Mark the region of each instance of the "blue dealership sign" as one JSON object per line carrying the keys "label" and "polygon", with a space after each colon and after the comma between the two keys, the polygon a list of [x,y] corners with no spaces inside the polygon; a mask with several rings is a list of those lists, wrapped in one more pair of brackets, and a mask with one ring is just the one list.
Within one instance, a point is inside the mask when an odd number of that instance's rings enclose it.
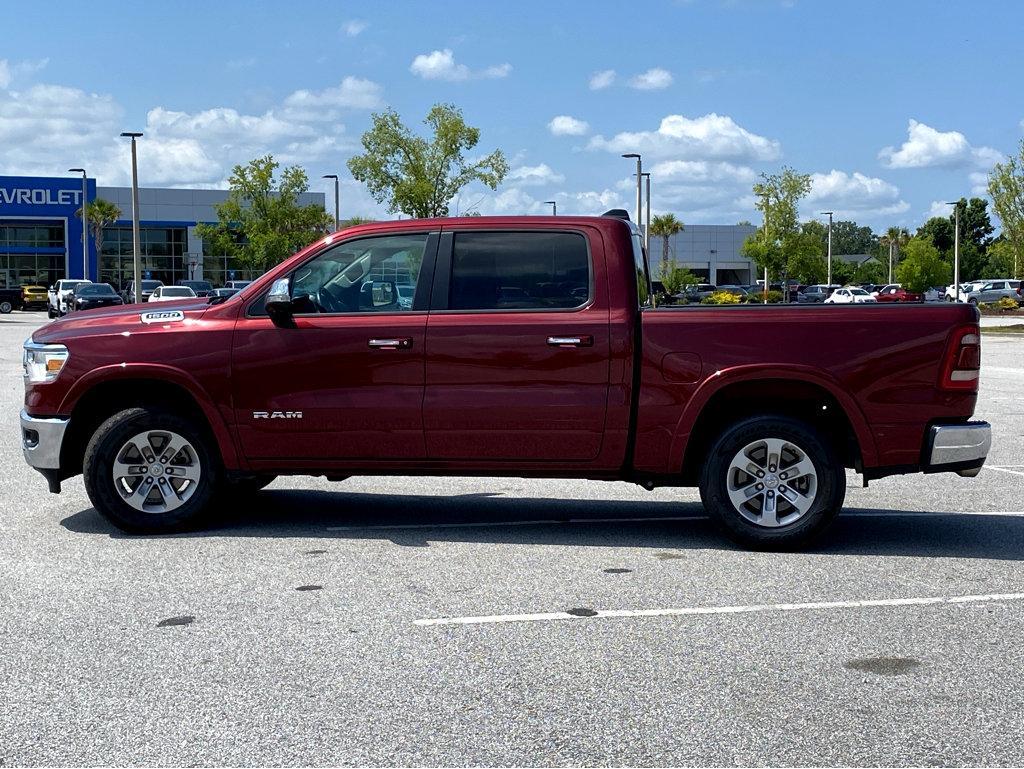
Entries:
{"label": "blue dealership sign", "polygon": [[[66,278],[83,278],[82,251],[82,221],[74,213],[82,207],[82,179],[73,177],[61,178],[0,176],[0,220],[18,220],[39,224],[50,222],[64,227],[66,245],[64,262],[67,266]],[[90,236],[88,240],[89,258],[89,278],[97,279],[97,257],[93,240]],[[96,181],[90,178],[87,182],[87,194],[90,201],[96,198]]]}

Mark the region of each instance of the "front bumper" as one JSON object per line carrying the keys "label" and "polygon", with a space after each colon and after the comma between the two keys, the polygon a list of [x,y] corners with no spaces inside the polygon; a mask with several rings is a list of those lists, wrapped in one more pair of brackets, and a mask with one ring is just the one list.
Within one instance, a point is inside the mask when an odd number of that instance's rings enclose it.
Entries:
{"label": "front bumper", "polygon": [[32,417],[22,410],[20,416],[20,421],[23,453],[27,464],[40,471],[55,471],[60,469],[61,452],[64,436],[70,420],[66,418],[46,418]]}
{"label": "front bumper", "polygon": [[926,441],[923,466],[925,472],[955,472],[959,475],[969,477],[977,476],[984,463],[991,446],[991,426],[985,421],[954,425],[934,425],[930,428]]}

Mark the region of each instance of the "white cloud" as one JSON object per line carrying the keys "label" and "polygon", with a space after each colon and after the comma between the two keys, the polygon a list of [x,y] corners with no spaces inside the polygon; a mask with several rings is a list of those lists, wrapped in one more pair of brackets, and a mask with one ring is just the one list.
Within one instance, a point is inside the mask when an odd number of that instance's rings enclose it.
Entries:
{"label": "white cloud", "polygon": [[12,65],[7,59],[0,59],[0,89],[7,89],[13,83],[20,79],[21,77],[33,74],[46,67],[49,61],[48,57],[36,60],[27,60],[16,63]]}
{"label": "white cloud", "polygon": [[298,90],[289,95],[284,101],[285,109],[291,111],[288,117],[303,117],[310,120],[334,120],[337,115],[336,110],[347,108],[352,109],[374,109],[381,106],[382,86],[372,80],[346,76],[339,85],[319,91],[312,91],[304,89]]}
{"label": "white cloud", "polygon": [[0,88],[5,89],[8,87],[11,81],[11,76],[10,67],[6,59],[0,59]]}
{"label": "white cloud", "polygon": [[583,135],[587,133],[589,129],[589,123],[567,115],[560,115],[553,118],[548,124],[548,128],[551,133],[556,136],[565,136],[569,135],[574,136]]}
{"label": "white cloud", "polygon": [[623,132],[607,139],[599,135],[592,138],[588,146],[592,149],[601,149],[613,152],[642,152],[645,156],[700,160],[769,161],[777,159],[780,154],[779,142],[754,134],[735,123],[731,117],[712,113],[692,119],[679,115],[667,115],[655,131]]}
{"label": "white cloud", "polygon": [[972,172],[968,175],[968,179],[971,185],[971,194],[975,196],[984,196],[988,194],[988,187],[989,177],[987,172]]}
{"label": "white cloud", "polygon": [[910,119],[908,125],[908,139],[899,148],[885,147],[878,154],[879,159],[889,168],[912,168],[943,167],[950,168],[973,167],[986,168],[1003,159],[1003,155],[991,147],[973,147],[963,134],[957,131],[940,131],[916,120]]}
{"label": "white cloud", "polygon": [[556,196],[559,200],[560,211],[569,214],[596,215],[613,208],[622,208],[632,211],[636,201],[617,190],[605,189],[598,191],[584,191],[572,193],[562,193]]}
{"label": "white cloud", "polygon": [[694,161],[672,160],[656,164],[651,170],[652,176],[660,181],[681,181],[693,183],[708,182],[721,182],[725,181],[744,184],[748,186],[756,180],[757,174],[752,168],[721,161]]}
{"label": "white cloud", "polygon": [[510,74],[512,68],[511,64],[505,63],[488,67],[482,70],[475,71],[463,64],[456,62],[451,48],[442,50],[435,50],[428,54],[417,55],[410,66],[410,71],[421,78],[429,80],[441,80],[457,82],[473,79],[485,79],[503,78]]}
{"label": "white cloud", "polygon": [[589,88],[592,90],[602,90],[612,85],[616,78],[616,73],[614,69],[609,69],[596,72],[592,75],[589,81]]}
{"label": "white cloud", "polygon": [[510,171],[506,178],[509,182],[525,186],[536,186],[562,183],[565,179],[564,175],[554,172],[545,162],[535,166],[520,166]]}
{"label": "white cloud", "polygon": [[341,30],[347,37],[355,37],[365,31],[369,25],[365,20],[353,19],[343,23]]}
{"label": "white cloud", "polygon": [[662,68],[652,68],[632,78],[629,84],[631,88],[642,90],[659,90],[669,87],[673,82],[673,77],[670,72]]}
{"label": "white cloud", "polygon": [[826,174],[814,172],[811,176],[812,189],[805,200],[807,206],[816,209],[833,209],[836,216],[845,217],[860,215],[893,215],[903,213],[909,209],[909,204],[900,198],[899,189],[894,185],[880,178],[867,176],[859,172],[849,173],[833,169]]}
{"label": "white cloud", "polygon": [[949,203],[939,200],[935,200],[931,202],[928,210],[924,214],[925,218],[928,219],[936,217],[947,218],[952,214],[953,208]]}

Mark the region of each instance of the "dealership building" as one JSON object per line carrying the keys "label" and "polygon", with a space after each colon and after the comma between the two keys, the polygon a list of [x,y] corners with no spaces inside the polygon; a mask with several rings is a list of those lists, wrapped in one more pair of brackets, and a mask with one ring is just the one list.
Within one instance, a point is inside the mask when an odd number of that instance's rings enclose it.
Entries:
{"label": "dealership building", "polygon": [[[82,244],[82,221],[75,213],[81,208],[83,190],[81,177],[22,177],[0,176],[0,288],[32,284],[48,286],[62,278],[83,278],[107,282],[119,288],[133,279],[133,253],[131,188],[97,186],[94,179],[88,179],[86,189],[90,202],[98,197],[114,203],[123,212],[120,219],[104,229],[100,254],[91,235],[88,239],[88,263],[86,267]],[[139,188],[140,246],[143,277],[171,284],[180,279],[206,279],[219,286],[228,281],[252,277],[229,257],[213,253],[196,234],[196,224],[218,221],[214,206],[227,198],[227,190]],[[299,204],[325,206],[324,193],[304,193]]]}
{"label": "dealership building", "polygon": [[[756,227],[748,224],[726,225],[687,225],[683,231],[669,238],[669,256],[678,267],[685,268],[703,280],[718,285],[750,285],[759,278],[757,266],[744,256],[741,251],[744,241],[756,231]],[[652,235],[650,239],[650,258],[652,271],[659,275],[663,249],[663,238]]]}

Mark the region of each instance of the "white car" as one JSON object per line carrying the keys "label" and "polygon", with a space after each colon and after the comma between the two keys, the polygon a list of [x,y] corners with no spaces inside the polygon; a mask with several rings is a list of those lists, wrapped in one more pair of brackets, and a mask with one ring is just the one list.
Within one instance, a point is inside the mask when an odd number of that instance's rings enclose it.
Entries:
{"label": "white car", "polygon": [[150,296],[147,302],[156,302],[177,300],[191,298],[197,298],[197,295],[193,289],[187,286],[169,286],[163,285],[156,288]]}
{"label": "white car", "polygon": [[70,299],[73,295],[76,285],[92,283],[88,280],[76,279],[61,279],[48,289],[48,318],[53,318],[63,316],[69,311],[70,305]]}
{"label": "white car", "polygon": [[828,298],[824,299],[824,303],[840,304],[877,303],[876,298],[862,288],[856,287],[845,287],[835,290]]}
{"label": "white car", "polygon": [[[959,301],[963,302],[967,300],[967,294],[979,288],[984,285],[985,281],[973,281],[960,284],[960,294]],[[946,287],[944,297],[945,301],[950,302],[956,301],[956,296],[954,286],[955,285],[951,284]]]}

